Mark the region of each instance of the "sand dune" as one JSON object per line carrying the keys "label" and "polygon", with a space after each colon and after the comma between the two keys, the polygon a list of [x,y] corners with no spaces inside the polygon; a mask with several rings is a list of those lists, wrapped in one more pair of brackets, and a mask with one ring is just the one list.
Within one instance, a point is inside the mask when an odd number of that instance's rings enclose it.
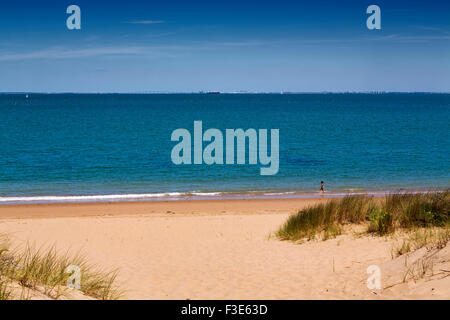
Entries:
{"label": "sand dune", "polygon": [[[271,234],[285,221],[289,214],[306,205],[320,200],[302,200],[201,201],[180,203],[153,203],[25,206],[0,207],[0,232],[9,234],[16,246],[30,240],[39,246],[57,245],[60,250],[82,251],[90,261],[108,269],[118,268],[120,285],[127,291],[125,298],[132,299],[332,299],[425,298],[450,298],[450,278],[434,277],[431,282],[420,281],[396,284],[407,269],[402,257],[392,260],[391,251],[394,239],[380,237],[356,236],[357,226],[335,239],[324,241],[312,241],[300,245],[277,240]],[[369,290],[366,285],[367,275],[366,270],[369,265],[380,265],[383,287],[392,286],[384,290]],[[448,268],[449,252],[444,249],[439,256],[440,269]]]}

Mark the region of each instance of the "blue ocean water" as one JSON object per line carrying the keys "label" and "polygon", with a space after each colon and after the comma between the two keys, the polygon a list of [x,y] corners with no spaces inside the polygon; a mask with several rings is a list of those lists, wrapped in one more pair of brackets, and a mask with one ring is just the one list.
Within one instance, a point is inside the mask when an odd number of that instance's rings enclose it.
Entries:
{"label": "blue ocean water", "polygon": [[[113,200],[216,196],[221,192],[241,194],[263,194],[268,196],[282,194],[317,192],[323,179],[328,192],[377,191],[404,189],[440,189],[450,187],[450,94],[147,94],[28,94],[0,94],[0,203],[28,201],[54,201]],[[169,154],[176,143],[170,140],[172,131],[183,127],[193,132],[194,120],[202,120],[203,128],[234,129],[280,129],[280,167],[277,175],[263,177],[259,173],[260,165],[174,165]]]}

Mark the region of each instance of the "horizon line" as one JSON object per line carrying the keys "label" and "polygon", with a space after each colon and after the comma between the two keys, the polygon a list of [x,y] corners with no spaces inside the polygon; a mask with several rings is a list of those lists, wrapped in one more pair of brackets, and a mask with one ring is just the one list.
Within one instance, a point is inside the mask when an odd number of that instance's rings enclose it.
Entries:
{"label": "horizon line", "polygon": [[390,91],[378,90],[356,91],[206,91],[201,90],[197,91],[157,91],[129,92],[88,92],[84,91],[78,92],[69,91],[51,92],[29,91],[6,91],[4,92],[0,91],[0,95],[15,94],[40,94],[44,95],[59,94],[105,94],[172,94],[281,94],[279,95],[286,94],[450,94],[450,91]]}

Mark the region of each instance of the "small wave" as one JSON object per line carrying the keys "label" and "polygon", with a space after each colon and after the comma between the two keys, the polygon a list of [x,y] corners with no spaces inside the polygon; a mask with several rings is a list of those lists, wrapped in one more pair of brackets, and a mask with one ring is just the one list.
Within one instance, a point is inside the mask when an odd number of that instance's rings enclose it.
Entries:
{"label": "small wave", "polygon": [[264,193],[264,195],[269,196],[285,195],[290,194],[295,194],[295,192],[293,191],[289,192],[278,192],[268,193]]}
{"label": "small wave", "polygon": [[190,194],[197,196],[217,196],[223,194],[222,192],[193,192]]}
{"label": "small wave", "polygon": [[7,204],[34,203],[45,203],[84,202],[104,202],[137,201],[141,201],[164,198],[168,200],[178,200],[187,198],[204,197],[218,197],[224,193],[220,192],[196,192],[173,192],[159,193],[137,194],[122,194],[100,195],[84,195],[44,196],[26,196],[0,197],[0,203]]}
{"label": "small wave", "polygon": [[[387,190],[358,191],[347,189],[340,191],[325,191],[324,193],[316,191],[282,191],[278,192],[274,191],[269,191],[213,192],[200,191],[180,192],[150,193],[144,194],[121,194],[99,195],[68,195],[58,196],[54,195],[50,196],[18,196],[0,197],[0,204],[63,203],[103,202],[140,201],[163,201],[217,199],[259,199],[270,198],[274,199],[279,198],[313,198],[324,197],[328,198],[339,197],[344,197],[350,195],[383,196],[399,191]],[[415,193],[426,192],[425,190],[402,190],[406,192]]]}
{"label": "small wave", "polygon": [[184,195],[184,193],[178,192],[171,192],[169,193],[162,193],[140,194],[125,194],[103,195],[91,195],[69,196],[37,196],[15,197],[0,197],[0,202],[65,202],[67,201],[72,202],[95,201],[110,201],[131,200],[136,199],[136,200],[149,198],[172,197],[179,197]]}

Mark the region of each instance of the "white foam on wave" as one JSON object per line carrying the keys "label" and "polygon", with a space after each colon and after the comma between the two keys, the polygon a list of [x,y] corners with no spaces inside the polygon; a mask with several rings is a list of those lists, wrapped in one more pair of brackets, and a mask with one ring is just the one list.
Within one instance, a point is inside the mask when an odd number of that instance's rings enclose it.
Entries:
{"label": "white foam on wave", "polygon": [[5,197],[0,197],[0,203],[21,203],[40,202],[44,203],[59,202],[85,202],[122,201],[143,200],[157,198],[180,199],[192,196],[206,197],[211,196],[218,196],[222,194],[221,192],[167,192],[165,193],[132,194],[122,194],[100,195],[79,195],[49,196],[27,196]]}
{"label": "white foam on wave", "polygon": [[182,196],[184,193],[176,192],[169,193],[163,193],[141,194],[126,194],[104,195],[92,195],[70,196],[39,196],[17,197],[0,197],[0,202],[22,202],[45,201],[86,201],[117,200],[121,200],[140,199],[160,197],[171,197]]}
{"label": "white foam on wave", "polygon": [[279,192],[267,193],[263,193],[263,195],[269,196],[284,195],[290,194],[294,194],[296,192],[291,191],[293,192]]}
{"label": "white foam on wave", "polygon": [[[122,194],[100,195],[70,195],[58,196],[54,195],[50,196],[28,196],[0,197],[0,204],[42,203],[69,203],[73,202],[77,203],[88,202],[109,202],[132,201],[156,201],[160,199],[167,200],[200,199],[235,199],[258,198],[291,198],[342,197],[350,195],[383,196],[397,191],[380,190],[374,191],[361,191],[357,192],[348,190],[343,191],[309,192],[292,191],[278,192],[251,191],[235,192],[204,192],[200,191],[180,192],[151,193],[143,194]],[[419,193],[424,191],[411,190],[407,193]]]}
{"label": "white foam on wave", "polygon": [[222,192],[193,192],[190,194],[197,196],[217,196],[222,194]]}

